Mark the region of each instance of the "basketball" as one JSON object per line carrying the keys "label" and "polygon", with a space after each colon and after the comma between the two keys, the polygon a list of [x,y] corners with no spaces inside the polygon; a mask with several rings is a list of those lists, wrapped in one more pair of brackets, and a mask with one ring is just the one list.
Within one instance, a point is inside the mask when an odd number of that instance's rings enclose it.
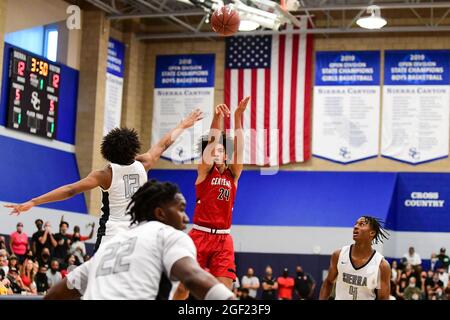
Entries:
{"label": "basketball", "polygon": [[227,6],[223,6],[217,9],[213,14],[211,18],[211,24],[213,31],[214,31],[224,36],[230,36],[234,34],[238,31],[240,20],[238,11],[228,5]]}

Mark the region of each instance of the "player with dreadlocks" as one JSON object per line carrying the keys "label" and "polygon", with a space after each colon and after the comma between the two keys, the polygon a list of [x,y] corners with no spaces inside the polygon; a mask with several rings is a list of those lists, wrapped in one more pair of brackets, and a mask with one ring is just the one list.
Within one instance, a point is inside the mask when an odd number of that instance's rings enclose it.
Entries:
{"label": "player with dreadlocks", "polygon": [[335,300],[388,300],[390,293],[390,285],[391,271],[388,263],[381,254],[372,248],[373,243],[383,242],[383,239],[387,239],[388,234],[381,225],[381,221],[376,218],[368,216],[362,216],[356,222],[353,229],[353,239],[355,243],[336,251],[332,255],[328,275],[321,288],[320,295],[321,300],[329,299],[334,282],[336,282],[335,295]]}
{"label": "player with dreadlocks", "polygon": [[147,182],[134,194],[128,207],[134,227],[113,236],[111,240],[103,244],[92,258],[69,273],[67,277],[51,288],[45,298],[50,299],[79,299],[82,295],[84,300],[117,300],[121,299],[132,300],[143,300],[166,299],[170,298],[171,281],[181,281],[193,294],[198,299],[206,299],[217,300],[234,299],[233,293],[211,275],[200,267],[196,260],[196,249],[193,242],[188,235],[182,232],[189,220],[185,212],[186,201],[176,185],[152,180]]}

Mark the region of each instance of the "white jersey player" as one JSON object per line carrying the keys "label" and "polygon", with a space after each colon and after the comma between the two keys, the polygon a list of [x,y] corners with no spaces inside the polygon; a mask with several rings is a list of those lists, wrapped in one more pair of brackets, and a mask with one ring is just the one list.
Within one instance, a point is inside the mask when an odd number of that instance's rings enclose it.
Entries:
{"label": "white jersey player", "polygon": [[138,155],[141,146],[137,133],[134,129],[116,128],[110,131],[103,139],[101,147],[101,154],[109,163],[104,169],[91,171],[87,177],[74,183],[60,187],[45,194],[18,205],[5,205],[5,207],[12,208],[12,214],[19,214],[26,211],[37,205],[68,199],[80,193],[100,187],[103,191],[102,200],[103,204],[102,208],[103,214],[100,221],[100,226],[97,233],[96,251],[103,239],[108,240],[120,231],[128,228],[130,219],[125,216],[126,208],[134,192],[147,181],[147,173],[155,164],[163,153],[180,135],[186,129],[192,127],[195,123],[203,118],[203,113],[197,108],[175,128],[169,132],[155,145],[150,148],[146,153]]}
{"label": "white jersey player", "polygon": [[335,300],[389,300],[390,290],[390,267],[388,263],[381,254],[372,248],[372,241],[378,242],[383,238],[387,238],[385,232],[382,228],[378,219],[368,216],[364,216],[358,219],[354,227],[353,236],[355,243],[334,252],[332,256],[328,275],[322,286],[320,293],[320,299],[329,299],[334,282],[335,282]]}
{"label": "white jersey player", "polygon": [[86,300],[109,299],[167,299],[171,291],[171,281],[181,281],[199,299],[234,299],[233,293],[211,275],[202,269],[196,261],[196,250],[193,242],[188,235],[178,230],[185,229],[189,220],[185,212],[186,202],[176,185],[169,183],[163,183],[152,180],[143,185],[133,196],[130,206],[130,214],[133,222],[139,225],[116,235],[109,241],[101,246],[93,258],[70,272],[66,278],[51,288],[45,298],[50,299],[66,299],[82,297]]}

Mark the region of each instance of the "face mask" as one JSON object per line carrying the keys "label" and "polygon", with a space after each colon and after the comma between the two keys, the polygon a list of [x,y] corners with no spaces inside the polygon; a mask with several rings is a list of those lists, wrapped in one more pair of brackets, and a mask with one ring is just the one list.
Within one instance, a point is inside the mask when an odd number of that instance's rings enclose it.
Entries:
{"label": "face mask", "polygon": [[415,286],[415,284],[409,284],[409,287],[414,288]]}

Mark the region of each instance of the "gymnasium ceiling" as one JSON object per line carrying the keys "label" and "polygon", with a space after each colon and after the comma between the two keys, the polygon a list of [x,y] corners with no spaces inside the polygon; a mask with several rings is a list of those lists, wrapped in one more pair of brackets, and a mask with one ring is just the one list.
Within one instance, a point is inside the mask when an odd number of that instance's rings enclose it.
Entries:
{"label": "gymnasium ceiling", "polygon": [[[437,0],[307,0],[299,0],[300,8],[296,11],[290,11],[294,15],[304,15],[308,16],[313,27],[307,32],[327,37],[345,34],[392,33],[401,34],[450,34],[450,1]],[[217,39],[217,34],[213,33],[207,21],[207,15],[204,9],[185,3],[190,0],[66,0],[66,2],[78,5],[83,9],[88,10],[99,9],[105,11],[113,26],[118,29],[131,29],[142,40],[205,38],[212,40]],[[355,24],[358,17],[367,15],[366,11],[367,5],[376,4],[381,8],[381,14],[389,23],[380,31],[368,31],[360,28]],[[273,34],[274,30],[260,29],[250,33],[255,34]]]}

